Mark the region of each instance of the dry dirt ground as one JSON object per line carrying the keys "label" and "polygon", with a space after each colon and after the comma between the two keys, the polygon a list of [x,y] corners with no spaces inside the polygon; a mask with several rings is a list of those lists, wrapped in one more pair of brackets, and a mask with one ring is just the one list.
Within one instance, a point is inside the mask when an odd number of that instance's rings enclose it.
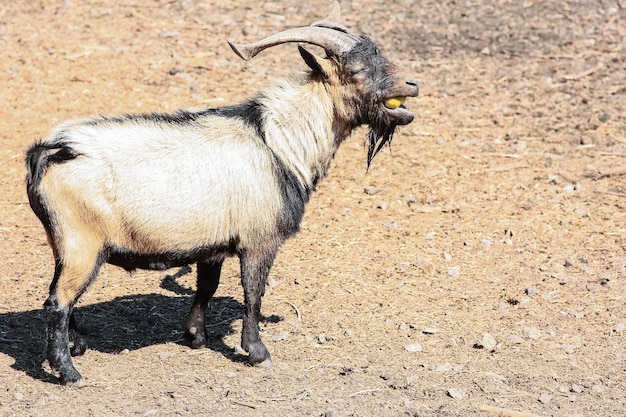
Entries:
{"label": "dry dirt ground", "polygon": [[321,416],[625,416],[626,408],[626,5],[623,0],[457,0],[343,1],[344,24],[377,40],[386,55],[416,75],[423,94],[407,103],[417,116],[376,159],[368,172],[365,168],[364,130],[356,133],[342,148],[308,207],[301,233],[285,245],[273,268],[263,307],[262,335],[274,358],[272,370],[250,368],[238,350],[242,296],[236,262],[228,261],[208,318],[209,348],[195,351],[181,343],[181,323],[189,308],[194,287],[193,268],[130,274],[107,266],[76,308],[78,319],[88,332],[89,351],[74,362],[87,381],[83,389],[61,387],[42,358],[44,329],[40,309],[46,297],[54,263],[41,226],[29,208],[24,191],[23,151],[63,119],[94,115],[198,108],[239,102],[276,78],[305,69],[293,44],[274,48],[245,63],[231,53],[225,39],[251,41],[290,26],[306,25],[325,16],[331,5],[328,0],[259,2],[227,0],[93,1],[13,0],[0,3],[0,349],[0,416],[88,415]]}

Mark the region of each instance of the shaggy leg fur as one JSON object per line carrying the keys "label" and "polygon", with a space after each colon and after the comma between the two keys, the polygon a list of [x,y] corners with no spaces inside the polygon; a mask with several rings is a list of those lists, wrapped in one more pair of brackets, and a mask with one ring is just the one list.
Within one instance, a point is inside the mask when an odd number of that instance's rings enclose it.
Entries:
{"label": "shaggy leg fur", "polygon": [[79,386],[83,384],[83,379],[79,372],[73,366],[70,354],[68,331],[72,306],[59,306],[56,295],[52,294],[47,300],[44,305],[44,309],[47,323],[47,358],[52,369],[60,373],[60,382],[65,385],[72,386]]}
{"label": "shaggy leg fur", "polygon": [[86,343],[79,333],[75,319],[72,313],[72,308],[96,276],[100,266],[105,260],[105,254],[99,249],[103,246],[99,241],[88,236],[75,233],[73,239],[64,240],[54,253],[60,254],[56,264],[54,278],[50,288],[50,295],[44,305],[47,324],[47,358],[52,368],[60,373],[60,382],[65,385],[74,386],[80,386],[83,382],[81,375],[73,366],[71,356],[83,354],[87,347]]}
{"label": "shaggy leg fur", "polygon": [[197,263],[197,289],[191,310],[185,322],[185,337],[189,342],[191,347],[195,349],[205,347],[207,338],[205,323],[205,315],[209,301],[214,294],[218,287],[222,265],[222,261],[212,263],[210,262],[201,261]]}
{"label": "shaggy leg fur", "polygon": [[245,307],[243,319],[242,339],[241,344],[242,348],[249,353],[249,360],[250,364],[262,367],[271,367],[271,361],[270,354],[260,338],[258,323],[260,313],[262,297],[264,294],[265,285],[270,268],[275,258],[276,252],[274,251],[269,253],[247,252],[240,255],[241,269],[241,278],[244,291],[244,297]]}

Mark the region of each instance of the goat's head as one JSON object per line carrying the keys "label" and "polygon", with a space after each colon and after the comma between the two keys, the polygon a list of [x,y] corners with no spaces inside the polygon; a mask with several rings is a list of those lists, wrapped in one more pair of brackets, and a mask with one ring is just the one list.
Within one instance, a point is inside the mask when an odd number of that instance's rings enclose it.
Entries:
{"label": "goat's head", "polygon": [[305,62],[312,70],[312,76],[322,79],[329,87],[335,97],[338,116],[350,125],[349,130],[359,125],[366,124],[371,127],[367,135],[368,147],[367,166],[385,144],[390,143],[396,126],[409,124],[415,117],[403,104],[406,97],[418,97],[419,89],[417,81],[404,75],[400,69],[381,54],[376,44],[367,37],[359,37],[340,24],[336,23],[339,17],[339,6],[335,0],[333,11],[327,19],[313,23],[311,26],[289,29],[275,34],[255,43],[243,45],[228,41],[235,53],[245,60],[250,59],[266,48],[289,42],[296,42],[312,44],[323,48],[326,53],[325,57],[318,56],[300,46],[300,53]]}

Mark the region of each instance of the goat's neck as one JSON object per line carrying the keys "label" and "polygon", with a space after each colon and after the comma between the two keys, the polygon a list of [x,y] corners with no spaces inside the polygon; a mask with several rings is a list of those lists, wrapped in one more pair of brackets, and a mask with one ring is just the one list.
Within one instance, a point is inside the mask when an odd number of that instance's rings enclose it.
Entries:
{"label": "goat's neck", "polygon": [[266,108],[266,113],[264,119],[266,142],[275,154],[296,176],[305,188],[312,189],[318,180],[325,176],[339,144],[349,135],[350,131],[336,122],[336,110],[331,96],[322,83],[314,82],[299,84],[283,81],[263,93],[262,101]]}

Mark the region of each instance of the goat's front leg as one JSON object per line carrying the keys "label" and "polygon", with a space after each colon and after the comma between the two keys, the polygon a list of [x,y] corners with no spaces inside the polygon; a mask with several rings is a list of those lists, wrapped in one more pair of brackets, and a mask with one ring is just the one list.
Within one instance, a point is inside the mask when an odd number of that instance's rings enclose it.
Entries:
{"label": "goat's front leg", "polygon": [[265,252],[247,251],[244,253],[240,254],[241,270],[241,277],[244,294],[244,308],[243,323],[241,347],[249,353],[249,361],[251,365],[262,367],[271,367],[271,360],[270,355],[266,347],[260,339],[258,323],[261,309],[261,301],[264,294],[266,281],[277,251]]}
{"label": "goat's front leg", "polygon": [[218,288],[222,265],[223,261],[213,262],[199,261],[197,264],[197,289],[190,312],[185,322],[185,337],[194,349],[205,347],[207,337],[205,323],[205,317],[207,308],[209,301]]}

